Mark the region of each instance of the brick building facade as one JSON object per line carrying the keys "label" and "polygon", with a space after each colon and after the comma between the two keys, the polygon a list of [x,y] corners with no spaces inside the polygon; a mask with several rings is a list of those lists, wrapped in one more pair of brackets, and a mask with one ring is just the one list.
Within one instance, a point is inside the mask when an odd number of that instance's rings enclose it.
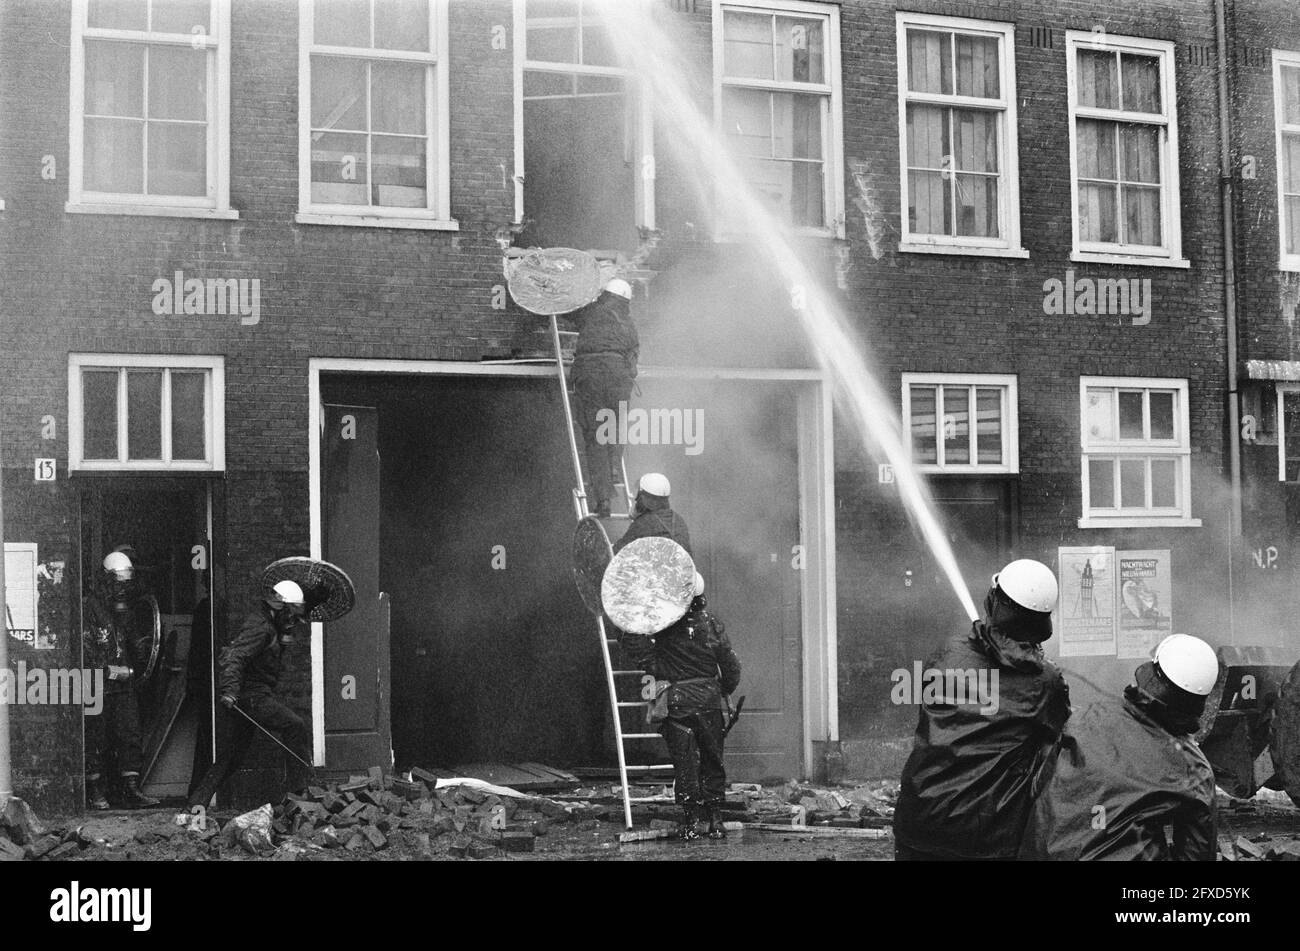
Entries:
{"label": "brick building facade", "polygon": [[[255,597],[259,567],[284,554],[353,552],[333,531],[352,478],[377,480],[358,510],[379,516],[358,572],[390,596],[357,641],[374,716],[355,718],[329,693],[340,663],[320,635],[297,651],[284,693],[314,723],[319,761],[338,770],[390,738],[400,765],[509,757],[589,766],[609,756],[595,633],[563,587],[571,512],[560,401],[544,355],[546,325],[503,296],[502,245],[543,243],[620,252],[636,277],[644,404],[704,411],[710,447],[697,456],[630,446],[629,467],[668,471],[747,670],[751,721],[736,732],[737,775],[892,773],[913,727],[913,710],[889,703],[890,670],[908,668],[965,619],[898,500],[842,413],[831,414],[831,383],[798,332],[789,289],[698,188],[702,167],[601,50],[602,34],[550,7],[497,0],[430,2],[421,30],[375,31],[367,51],[340,48],[332,20],[285,0],[215,4],[199,42],[174,24],[151,37],[97,4],[0,0],[0,354],[6,543],[36,544],[40,638],[10,640],[11,660],[54,668],[79,665],[78,606],[87,572],[113,543],[132,541],[168,588],[162,612],[181,627],[212,587],[217,648]],[[732,144],[769,151],[741,168],[799,234],[798,244],[863,339],[929,481],[971,591],[1012,556],[1056,562],[1062,545],[1170,552],[1173,627],[1222,643],[1286,643],[1292,595],[1253,567],[1251,549],[1273,545],[1289,578],[1288,486],[1268,477],[1277,445],[1245,445],[1246,538],[1233,540],[1215,3],[1149,0],[1123,8],[1089,0],[718,2],[654,3],[655,17],[686,57],[686,85]],[[1257,175],[1239,182],[1235,214],[1241,361],[1293,361],[1294,283],[1279,268],[1274,49],[1300,51],[1300,22],[1281,0],[1228,3],[1234,158],[1257,156]],[[33,802],[67,810],[81,801],[82,716],[58,706],[13,714],[17,787]],[[186,466],[184,420],[159,439],[180,466],[94,464],[94,452],[134,460],[133,440],[154,438],[119,422],[113,450],[88,450],[99,399],[131,400],[165,370],[171,406],[203,405],[210,440]],[[149,153],[148,135],[194,136],[203,124],[205,182],[172,176],[185,200],[122,199],[121,177],[194,152]],[[258,282],[258,312],[168,313],[157,286],[185,279]],[[1128,312],[1091,313],[1051,301],[1051,285],[1131,290]],[[352,407],[379,467],[352,469],[331,434]],[[1068,659],[1079,674],[1118,687],[1135,662],[1098,655]],[[243,798],[277,781],[276,756],[264,749],[238,787]],[[162,49],[136,73],[112,43]],[[147,128],[138,163],[122,129],[127,116]],[[185,118],[184,94],[198,89],[206,113]],[[55,460],[54,481],[33,479],[37,458]],[[402,85],[402,70],[422,70],[422,94]],[[198,545],[211,560],[193,571],[181,560]]]}

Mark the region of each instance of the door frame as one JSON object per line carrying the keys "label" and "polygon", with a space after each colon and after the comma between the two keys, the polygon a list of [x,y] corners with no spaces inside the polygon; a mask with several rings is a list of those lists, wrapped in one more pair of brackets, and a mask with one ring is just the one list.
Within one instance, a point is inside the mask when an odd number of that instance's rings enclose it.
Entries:
{"label": "door frame", "polygon": [[[806,556],[801,592],[802,658],[801,760],[805,777],[815,774],[814,745],[838,743],[837,642],[836,620],[833,425],[831,388],[820,371],[808,369],[693,368],[641,366],[638,371],[643,378],[768,383],[795,387],[797,399],[797,425],[800,540]],[[323,534],[321,469],[324,417],[321,390],[321,374],[556,378],[554,362],[482,361],[446,361],[321,357],[311,357],[308,366],[309,506],[310,556],[321,559]],[[314,766],[324,766],[325,744],[323,624],[311,624],[312,729]]]}

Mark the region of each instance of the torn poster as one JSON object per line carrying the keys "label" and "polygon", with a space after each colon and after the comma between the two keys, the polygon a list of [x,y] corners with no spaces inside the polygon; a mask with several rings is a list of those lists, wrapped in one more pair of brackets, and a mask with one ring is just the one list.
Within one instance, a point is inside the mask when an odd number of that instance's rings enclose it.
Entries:
{"label": "torn poster", "polygon": [[1156,645],[1172,631],[1172,597],[1171,554],[1169,550],[1122,551],[1117,554],[1119,569],[1119,625],[1116,656],[1121,659],[1148,659]]}
{"label": "torn poster", "polygon": [[1062,547],[1058,549],[1058,571],[1060,590],[1058,605],[1060,657],[1094,656],[1114,656],[1116,652],[1116,601],[1115,548],[1096,546],[1092,547]]}

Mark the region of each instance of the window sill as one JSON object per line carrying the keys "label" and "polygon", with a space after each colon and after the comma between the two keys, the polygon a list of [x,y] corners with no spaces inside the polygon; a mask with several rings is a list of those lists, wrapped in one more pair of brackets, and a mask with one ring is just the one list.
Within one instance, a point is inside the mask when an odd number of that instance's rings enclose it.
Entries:
{"label": "window sill", "polygon": [[1019,470],[1004,466],[985,466],[981,467],[963,466],[939,467],[935,466],[915,465],[916,472],[929,476],[973,476],[977,477],[1018,476]]}
{"label": "window sill", "polygon": [[[1300,256],[1290,256],[1282,259],[1278,264],[1278,270],[1286,272],[1300,272]],[[3,210],[3,201],[0,201],[0,210]]]}
{"label": "window sill", "polygon": [[1023,248],[991,248],[905,242],[900,242],[898,249],[899,253],[910,253],[988,257],[1016,259],[1028,259],[1030,255],[1028,250]]}
{"label": "window sill", "polygon": [[79,203],[67,202],[65,206],[65,212],[72,214],[142,216],[188,218],[218,220],[238,220],[239,214],[238,210],[179,206],[157,205],[138,203],[111,204],[107,203]]}
{"label": "window sill", "polygon": [[101,467],[93,466],[68,467],[67,473],[69,478],[130,475],[135,476],[182,477],[225,477],[225,468],[182,468],[122,466],[118,465]]}
{"label": "window sill", "polygon": [[1189,269],[1191,265],[1189,260],[1179,258],[1135,256],[1116,254],[1073,251],[1070,256],[1071,261],[1077,263],[1092,263],[1184,269]]}
{"label": "window sill", "polygon": [[299,224],[411,229],[437,231],[459,231],[459,222],[453,219],[413,218],[355,214],[343,214],[299,212],[295,214],[295,222]]}
{"label": "window sill", "polygon": [[1078,527],[1082,529],[1123,528],[1202,528],[1202,520],[1194,518],[1161,516],[1144,516],[1136,515],[1117,517],[1086,517],[1078,520]]}

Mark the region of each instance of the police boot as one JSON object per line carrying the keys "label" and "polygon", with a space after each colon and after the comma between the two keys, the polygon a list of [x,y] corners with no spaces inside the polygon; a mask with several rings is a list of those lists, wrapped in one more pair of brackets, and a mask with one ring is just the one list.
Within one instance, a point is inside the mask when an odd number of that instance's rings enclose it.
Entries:
{"label": "police boot", "polygon": [[696,830],[696,824],[699,818],[699,808],[693,804],[682,805],[683,815],[678,827],[677,834],[678,838],[687,841],[696,840],[700,838],[699,834]]}
{"label": "police boot", "polygon": [[721,809],[719,805],[711,804],[707,808],[708,822],[709,824],[707,834],[710,839],[721,839],[726,838],[726,833],[721,816]]}
{"label": "police boot", "polygon": [[97,811],[105,811],[111,809],[110,804],[105,796],[100,776],[86,778],[86,799],[88,808]]}
{"label": "police boot", "polygon": [[139,785],[139,776],[134,774],[122,776],[122,796],[124,807],[133,809],[148,808],[159,805],[160,801],[144,794]]}

